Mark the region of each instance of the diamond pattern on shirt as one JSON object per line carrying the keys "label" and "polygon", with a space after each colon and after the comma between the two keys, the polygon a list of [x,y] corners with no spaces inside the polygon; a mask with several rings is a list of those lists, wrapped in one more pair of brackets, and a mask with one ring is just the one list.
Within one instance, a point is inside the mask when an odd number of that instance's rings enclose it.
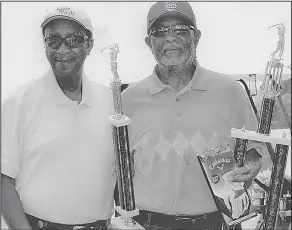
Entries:
{"label": "diamond pattern on shirt", "polygon": [[218,147],[220,144],[217,132],[214,132],[211,137],[209,141],[208,142],[208,149],[212,149]]}
{"label": "diamond pattern on shirt", "polygon": [[160,134],[158,141],[155,147],[154,148],[164,161],[166,161],[167,158],[169,154],[172,147],[172,145],[167,139],[164,135],[165,134]]}
{"label": "diamond pattern on shirt", "polygon": [[207,147],[207,143],[205,139],[201,133],[201,132],[197,130],[197,131],[194,135],[190,141],[190,144],[194,151],[196,155],[200,155],[201,154],[205,151]]}
{"label": "diamond pattern on shirt", "polygon": [[178,156],[182,157],[180,158],[184,158],[186,157],[187,149],[188,149],[190,145],[188,140],[182,133],[178,131],[176,134],[176,137],[173,144],[173,147],[176,151]]}
{"label": "diamond pattern on shirt", "polygon": [[153,146],[148,140],[145,140],[140,143],[143,145],[143,152],[140,152],[140,154],[135,154],[135,160],[134,162],[135,170],[139,170],[141,172],[145,175],[149,175],[151,173],[152,169],[155,159],[155,155],[156,155],[154,151]]}

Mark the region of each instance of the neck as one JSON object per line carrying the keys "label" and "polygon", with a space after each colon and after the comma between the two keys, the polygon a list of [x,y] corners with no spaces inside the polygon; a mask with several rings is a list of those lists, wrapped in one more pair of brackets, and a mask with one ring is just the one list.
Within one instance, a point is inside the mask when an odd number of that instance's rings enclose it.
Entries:
{"label": "neck", "polygon": [[156,71],[157,74],[162,83],[166,85],[169,85],[174,89],[179,92],[180,91],[187,86],[193,77],[194,71],[195,73],[196,65],[192,63],[191,64],[185,67],[177,66],[166,66],[158,65]]}
{"label": "neck", "polygon": [[79,72],[75,74],[70,76],[62,76],[55,74],[56,79],[60,87],[66,96],[73,101],[77,101],[80,102],[82,97],[82,72]]}

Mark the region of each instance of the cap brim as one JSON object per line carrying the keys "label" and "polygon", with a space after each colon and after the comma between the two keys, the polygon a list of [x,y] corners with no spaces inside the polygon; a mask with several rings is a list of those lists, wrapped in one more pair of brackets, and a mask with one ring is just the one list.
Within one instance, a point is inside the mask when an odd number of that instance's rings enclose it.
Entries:
{"label": "cap brim", "polygon": [[191,24],[191,25],[195,26],[195,24],[193,20],[194,19],[192,19],[188,16],[187,15],[180,12],[176,12],[172,11],[173,12],[166,12],[161,15],[152,21],[149,25],[147,33],[149,34],[150,30],[155,23],[160,19],[166,16],[173,16],[183,18],[190,22]]}
{"label": "cap brim", "polygon": [[42,29],[43,28],[49,23],[54,20],[59,19],[64,19],[73,21],[77,23],[83,27],[85,29],[91,32],[92,33],[90,29],[88,28],[83,24],[79,21],[73,18],[67,16],[61,15],[55,15],[53,16],[52,16],[46,19],[41,25]]}

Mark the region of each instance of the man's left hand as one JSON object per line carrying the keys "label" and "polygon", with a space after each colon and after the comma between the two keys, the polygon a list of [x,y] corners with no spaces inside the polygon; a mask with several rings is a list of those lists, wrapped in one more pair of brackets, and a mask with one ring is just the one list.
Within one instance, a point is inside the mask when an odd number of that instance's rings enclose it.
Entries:
{"label": "man's left hand", "polygon": [[245,162],[243,167],[237,167],[233,170],[230,172],[229,177],[228,179],[232,182],[250,182],[256,177],[260,170],[262,166],[262,158],[260,154],[253,148],[246,152]]}

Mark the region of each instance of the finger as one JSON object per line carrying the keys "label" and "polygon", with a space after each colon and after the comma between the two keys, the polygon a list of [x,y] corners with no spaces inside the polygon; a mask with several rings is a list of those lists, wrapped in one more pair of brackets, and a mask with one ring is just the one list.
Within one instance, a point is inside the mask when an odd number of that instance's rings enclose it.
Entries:
{"label": "finger", "polygon": [[233,170],[233,174],[235,175],[240,174],[248,174],[250,172],[250,168],[249,168],[245,166],[241,167],[238,167]]}
{"label": "finger", "polygon": [[246,182],[250,181],[250,180],[252,176],[252,174],[236,174],[238,175],[234,175],[232,179],[233,182]]}

